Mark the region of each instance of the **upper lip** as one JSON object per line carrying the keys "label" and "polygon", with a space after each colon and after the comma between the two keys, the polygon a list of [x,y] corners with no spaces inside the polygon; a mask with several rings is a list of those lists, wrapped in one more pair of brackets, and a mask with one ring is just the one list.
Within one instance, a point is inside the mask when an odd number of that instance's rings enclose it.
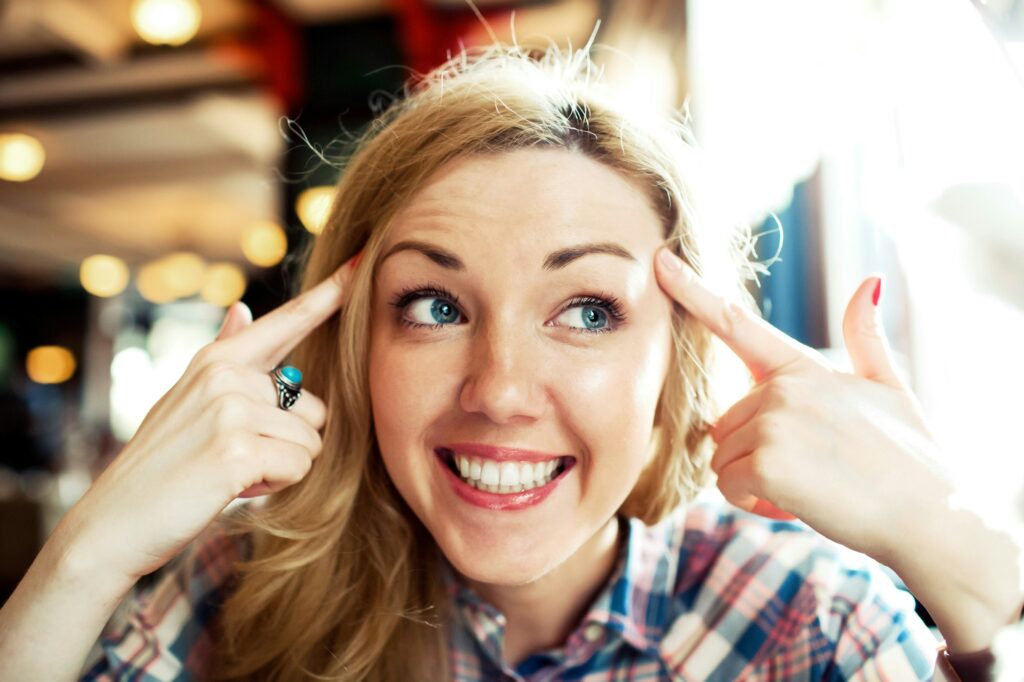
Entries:
{"label": "upper lip", "polygon": [[555,453],[546,453],[538,451],[504,446],[498,446],[476,443],[461,442],[440,445],[439,448],[447,449],[459,454],[475,456],[500,461],[527,461],[532,462],[545,461],[561,457],[572,457],[568,455],[563,455]]}

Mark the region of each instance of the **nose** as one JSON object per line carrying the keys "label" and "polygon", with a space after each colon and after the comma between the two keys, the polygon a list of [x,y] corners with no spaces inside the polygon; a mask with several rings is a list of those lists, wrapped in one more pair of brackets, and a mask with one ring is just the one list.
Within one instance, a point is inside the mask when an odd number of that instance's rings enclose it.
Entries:
{"label": "nose", "polygon": [[535,341],[518,326],[492,324],[480,329],[473,339],[469,354],[466,378],[460,393],[460,405],[466,412],[482,414],[496,424],[527,424],[539,419],[544,413],[546,402],[544,388],[538,381],[543,372],[540,354]]}

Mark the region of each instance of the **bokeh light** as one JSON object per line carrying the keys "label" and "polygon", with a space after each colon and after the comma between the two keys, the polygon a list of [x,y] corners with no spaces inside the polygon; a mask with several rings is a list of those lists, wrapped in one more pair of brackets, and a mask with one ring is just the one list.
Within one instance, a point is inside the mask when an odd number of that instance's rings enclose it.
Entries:
{"label": "bokeh light", "polygon": [[183,44],[196,35],[201,22],[201,10],[197,0],[136,0],[133,4],[131,14],[132,24],[139,35],[147,42],[157,45],[165,44],[175,46]]}
{"label": "bokeh light", "polygon": [[137,346],[129,346],[116,351],[110,367],[111,377],[110,397],[111,413],[111,428],[115,436],[124,442],[132,437],[148,411],[159,397],[154,387],[153,376],[153,362],[146,350]]}
{"label": "bokeh light", "polygon": [[198,293],[203,284],[206,268],[206,262],[197,254],[182,251],[173,253],[144,265],[139,270],[136,276],[136,287],[144,299],[156,304],[166,303]]}
{"label": "bokeh light", "polygon": [[141,296],[146,300],[156,305],[173,301],[176,297],[172,283],[168,281],[167,272],[160,261],[153,261],[142,266],[136,274],[135,284]]}
{"label": "bokeh light", "polygon": [[239,267],[232,263],[225,262],[212,264],[207,268],[200,294],[203,299],[215,305],[226,307],[241,299],[247,284],[245,275]]}
{"label": "bokeh light", "polygon": [[206,267],[205,261],[195,253],[187,252],[176,252],[166,256],[159,261],[160,266],[165,272],[164,277],[175,297],[179,298],[191,296],[197,293],[201,288]]}
{"label": "bokeh light", "polygon": [[84,259],[80,267],[80,280],[84,289],[92,295],[100,297],[111,297],[121,293],[127,286],[129,279],[129,269],[123,260],[114,256],[102,254],[97,254]]}
{"label": "bokeh light", "polygon": [[248,228],[243,235],[241,245],[242,251],[247,259],[254,264],[261,267],[267,267],[275,265],[283,259],[287,251],[287,238],[282,228],[278,225],[270,221],[259,221]]}
{"label": "bokeh light", "polygon": [[318,235],[323,231],[333,198],[334,188],[330,186],[317,186],[302,191],[296,199],[296,213],[304,226],[310,233]]}
{"label": "bokeh light", "polygon": [[24,182],[35,178],[41,171],[45,162],[45,151],[41,143],[34,137],[21,133],[0,134],[0,179],[17,182]]}
{"label": "bokeh light", "polygon": [[26,372],[30,380],[40,384],[58,384],[66,381],[74,374],[76,367],[76,362],[72,353],[67,349],[60,346],[49,345],[33,348],[26,356]]}

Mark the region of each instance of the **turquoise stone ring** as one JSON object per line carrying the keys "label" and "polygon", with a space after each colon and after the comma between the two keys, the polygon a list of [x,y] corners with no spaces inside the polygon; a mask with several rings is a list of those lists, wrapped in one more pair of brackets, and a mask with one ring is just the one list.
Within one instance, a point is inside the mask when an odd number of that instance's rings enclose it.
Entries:
{"label": "turquoise stone ring", "polygon": [[294,367],[289,365],[280,368],[282,376],[289,381],[297,386],[301,384],[302,379],[302,375],[301,371]]}
{"label": "turquoise stone ring", "polygon": [[290,410],[301,394],[301,388],[302,374],[300,370],[290,365],[277,368],[271,373],[277,387],[278,399],[279,408],[286,410]]}

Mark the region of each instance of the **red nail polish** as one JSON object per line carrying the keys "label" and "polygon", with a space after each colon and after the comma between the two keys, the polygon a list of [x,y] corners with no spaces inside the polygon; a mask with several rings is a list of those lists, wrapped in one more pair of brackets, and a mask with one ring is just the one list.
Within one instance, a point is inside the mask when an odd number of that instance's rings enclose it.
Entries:
{"label": "red nail polish", "polygon": [[362,254],[362,249],[351,259],[351,268],[354,270],[357,266]]}
{"label": "red nail polish", "polygon": [[872,297],[872,301],[873,305],[877,306],[880,297],[882,285],[882,279],[883,278],[879,277],[876,284]]}

